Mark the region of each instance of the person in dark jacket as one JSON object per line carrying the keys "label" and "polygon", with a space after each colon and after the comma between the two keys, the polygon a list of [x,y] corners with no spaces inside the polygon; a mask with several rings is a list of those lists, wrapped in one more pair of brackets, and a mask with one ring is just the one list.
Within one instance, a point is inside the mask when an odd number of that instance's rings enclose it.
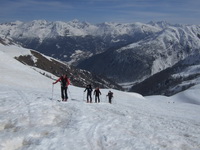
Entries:
{"label": "person in dark jacket", "polygon": [[98,87],[94,90],[95,99],[95,103],[97,103],[97,99],[98,99],[98,103],[100,103],[100,97],[98,97],[102,94],[101,93]]}
{"label": "person in dark jacket", "polygon": [[[92,103],[92,92],[93,90],[91,84],[87,85],[84,91],[85,93],[87,90],[87,103],[90,103],[88,102]],[[89,100],[90,98],[90,102]]]}
{"label": "person in dark jacket", "polygon": [[68,77],[66,76],[68,75],[62,75],[59,79],[52,83],[55,84],[58,82],[62,83],[61,84],[61,95],[62,101],[67,101],[68,97],[67,93],[67,89],[70,84],[70,81]]}
{"label": "person in dark jacket", "polygon": [[112,103],[113,93],[114,92],[109,91],[107,95],[108,97],[109,103],[111,104]]}

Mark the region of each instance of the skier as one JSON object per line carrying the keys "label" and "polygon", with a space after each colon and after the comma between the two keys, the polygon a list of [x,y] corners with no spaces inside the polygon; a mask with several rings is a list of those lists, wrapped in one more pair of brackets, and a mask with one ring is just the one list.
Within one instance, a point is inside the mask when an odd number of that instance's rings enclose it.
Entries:
{"label": "skier", "polygon": [[112,103],[113,93],[114,92],[109,91],[107,95],[105,96],[109,96],[108,97],[110,105]]}
{"label": "skier", "polygon": [[97,87],[94,92],[95,98],[95,103],[97,103],[97,99],[98,99],[98,103],[100,103],[100,98],[98,97],[102,94],[101,93],[98,87]]}
{"label": "skier", "polygon": [[58,82],[61,82],[61,93],[62,101],[67,101],[68,97],[67,93],[67,89],[70,84],[70,81],[68,77],[66,76],[68,75],[63,74],[65,75],[62,75],[59,79],[52,83],[55,84]]}
{"label": "skier", "polygon": [[[93,89],[92,88],[91,84],[90,84],[88,85],[87,85],[84,91],[85,93],[87,90],[87,103],[90,103],[88,102],[92,103],[92,95],[91,97]],[[90,102],[89,100],[90,97]]]}

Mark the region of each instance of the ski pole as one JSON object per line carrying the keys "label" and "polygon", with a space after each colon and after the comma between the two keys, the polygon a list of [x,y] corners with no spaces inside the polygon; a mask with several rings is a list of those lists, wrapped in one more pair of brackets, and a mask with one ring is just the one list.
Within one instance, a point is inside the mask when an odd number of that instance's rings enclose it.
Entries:
{"label": "ski pole", "polygon": [[83,94],[83,100],[84,102],[85,93],[84,91]]}
{"label": "ski pole", "polygon": [[116,104],[113,96],[112,98],[112,103],[115,104]]}
{"label": "ski pole", "polygon": [[53,96],[54,88],[54,84],[52,84],[52,99],[53,101]]}
{"label": "ski pole", "polygon": [[68,91],[70,99],[72,100],[72,99],[71,93],[68,86]]}
{"label": "ski pole", "polygon": [[94,94],[93,97],[94,102],[96,102],[97,99],[96,98]]}
{"label": "ski pole", "polygon": [[97,102],[101,103],[101,95],[99,95],[99,101]]}

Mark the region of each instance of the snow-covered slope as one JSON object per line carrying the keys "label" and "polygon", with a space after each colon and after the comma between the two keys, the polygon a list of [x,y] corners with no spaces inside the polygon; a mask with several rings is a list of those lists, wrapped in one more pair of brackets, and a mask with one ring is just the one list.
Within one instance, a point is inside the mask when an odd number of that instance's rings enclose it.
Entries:
{"label": "snow-covered slope", "polygon": [[109,89],[100,89],[102,92],[101,99],[101,103],[97,104],[94,103],[90,104],[85,103],[84,89],[72,86],[69,86],[69,98],[68,102],[57,102],[57,99],[60,99],[60,88],[58,83],[52,88],[52,80],[43,76],[29,67],[20,63],[8,54],[0,49],[0,140],[0,150],[37,150],[35,149],[43,150],[51,149],[68,150],[97,150],[101,149],[110,150],[120,150],[125,149],[130,150],[134,149],[147,150],[153,150],[157,149],[169,150],[200,149],[200,130],[199,126],[200,122],[200,112],[199,105],[188,104],[190,98],[195,97],[199,102],[198,94],[199,88],[195,87],[187,92],[190,94],[182,93],[174,97],[153,96],[149,97],[144,97],[136,93],[128,93],[110,89],[114,92],[113,104],[109,104],[106,95]]}
{"label": "snow-covered slope", "polygon": [[[84,87],[88,84],[93,84],[94,87],[107,88],[111,88],[118,89],[122,90],[122,88],[118,85],[112,81],[104,77],[93,74],[88,71],[74,68],[73,66],[68,65],[61,61],[59,61],[51,57],[49,57],[40,53],[36,51],[24,48],[15,43],[13,43],[12,39],[8,39],[4,37],[0,38],[0,42],[1,40],[0,46],[0,50],[5,53],[23,63],[30,66],[35,70],[48,77],[54,79],[58,77],[54,77],[59,76],[63,74],[67,74],[70,79],[72,84],[77,86]],[[49,72],[55,75],[54,76],[52,75],[47,72]]]}
{"label": "snow-covered slope", "polygon": [[175,65],[160,72],[133,86],[130,90],[131,91],[137,92],[143,95],[163,95],[170,96],[182,91],[183,91],[191,87],[200,83],[200,54],[199,53],[190,56],[180,61],[176,64]]}

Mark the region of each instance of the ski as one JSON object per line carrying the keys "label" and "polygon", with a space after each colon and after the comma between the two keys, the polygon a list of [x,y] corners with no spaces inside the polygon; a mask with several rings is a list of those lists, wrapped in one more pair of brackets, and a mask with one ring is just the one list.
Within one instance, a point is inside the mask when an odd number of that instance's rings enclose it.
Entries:
{"label": "ski", "polygon": [[87,100],[83,100],[77,99],[72,98],[72,99],[69,100],[76,101],[83,102],[81,101],[86,102],[87,102]]}
{"label": "ski", "polygon": [[73,101],[78,101],[80,100],[74,99],[70,99]]}
{"label": "ski", "polygon": [[59,102],[66,102],[68,101],[57,100]]}

